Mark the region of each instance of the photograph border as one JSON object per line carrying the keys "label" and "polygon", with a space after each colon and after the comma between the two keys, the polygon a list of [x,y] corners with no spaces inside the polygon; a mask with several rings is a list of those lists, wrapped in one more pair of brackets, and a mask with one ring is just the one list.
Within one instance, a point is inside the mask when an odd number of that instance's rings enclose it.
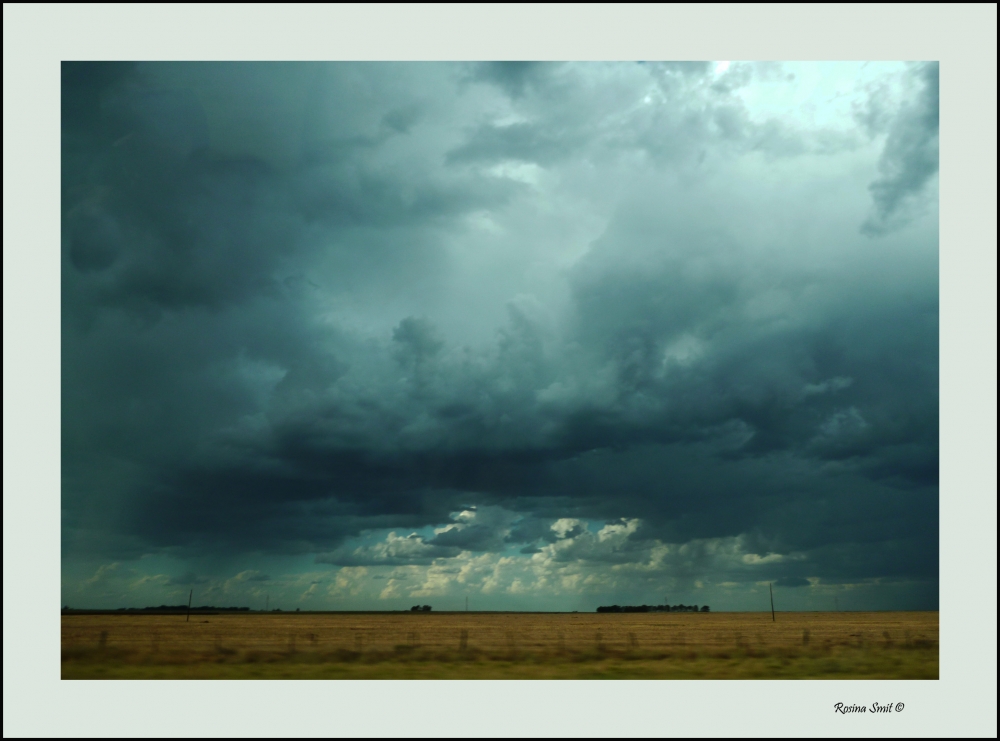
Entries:
{"label": "photograph border", "polygon": [[[661,736],[996,736],[996,5],[418,5],[4,5],[4,587],[4,736]],[[834,60],[939,60],[941,87],[940,243],[941,661],[940,680],[815,680],[449,681],[339,681],[93,682],[60,680],[60,391],[59,76],[61,60],[289,60],[630,60],[653,59]],[[905,702],[906,711],[892,716],[836,715],[834,702],[869,704],[875,701]]]}

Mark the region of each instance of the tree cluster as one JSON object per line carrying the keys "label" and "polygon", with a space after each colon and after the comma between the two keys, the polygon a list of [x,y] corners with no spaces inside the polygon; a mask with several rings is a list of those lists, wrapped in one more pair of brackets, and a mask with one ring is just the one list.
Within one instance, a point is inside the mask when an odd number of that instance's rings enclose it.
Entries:
{"label": "tree cluster", "polygon": [[617,605],[605,606],[601,606],[597,608],[597,612],[629,613],[642,612],[710,612],[709,606],[687,605],[680,604],[678,605],[640,605],[636,606],[632,605],[621,606]]}

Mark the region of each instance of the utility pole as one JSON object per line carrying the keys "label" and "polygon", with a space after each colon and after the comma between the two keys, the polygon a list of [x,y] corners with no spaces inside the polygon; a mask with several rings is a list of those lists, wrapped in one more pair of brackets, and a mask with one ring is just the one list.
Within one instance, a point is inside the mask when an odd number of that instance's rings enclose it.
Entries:
{"label": "utility pole", "polygon": [[193,592],[193,587],[189,593],[189,597],[188,608],[186,618],[186,622],[189,622],[191,606],[192,602]]}
{"label": "utility pole", "polygon": [[769,581],[769,590],[771,606],[772,618],[772,622],[775,622],[774,606],[773,601],[773,592],[772,587]]}

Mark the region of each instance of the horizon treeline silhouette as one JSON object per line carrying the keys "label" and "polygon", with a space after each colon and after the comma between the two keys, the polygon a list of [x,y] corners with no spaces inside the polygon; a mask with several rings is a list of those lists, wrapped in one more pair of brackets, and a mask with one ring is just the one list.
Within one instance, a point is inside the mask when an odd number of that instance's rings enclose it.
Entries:
{"label": "horizon treeline silhouette", "polygon": [[617,605],[605,606],[599,606],[595,612],[705,612],[710,612],[710,607],[706,605],[700,607],[697,605],[687,605],[679,604],[677,605],[629,605],[621,606]]}
{"label": "horizon treeline silhouette", "polygon": [[[219,607],[207,605],[189,607],[185,604],[181,605],[171,605],[149,606],[139,608],[135,607],[120,607],[108,611],[123,612],[160,611],[180,612],[213,611],[249,611],[250,607]],[[72,611],[79,608],[72,608],[68,606],[64,606],[62,611]]]}

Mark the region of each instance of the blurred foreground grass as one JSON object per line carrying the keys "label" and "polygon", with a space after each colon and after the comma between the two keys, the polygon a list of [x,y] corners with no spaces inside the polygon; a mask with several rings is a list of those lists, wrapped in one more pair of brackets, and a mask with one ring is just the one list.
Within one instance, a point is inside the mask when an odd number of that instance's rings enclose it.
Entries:
{"label": "blurred foreground grass", "polygon": [[513,614],[439,613],[428,615],[335,613],[291,615],[216,615],[187,622],[175,615],[84,615],[63,617],[62,678],[67,679],[607,679],[843,678],[848,679],[938,679],[938,613],[785,613],[774,623],[759,614]]}
{"label": "blurred foreground grass", "polygon": [[798,678],[938,679],[937,651],[880,651],[848,649],[830,653],[783,656],[745,654],[721,656],[691,654],[683,656],[645,657],[537,657],[512,658],[411,656],[404,660],[370,657],[351,659],[326,655],[205,657],[176,663],[121,657],[99,659],[81,654],[64,658],[62,674],[64,679],[473,679],[727,679]]}

